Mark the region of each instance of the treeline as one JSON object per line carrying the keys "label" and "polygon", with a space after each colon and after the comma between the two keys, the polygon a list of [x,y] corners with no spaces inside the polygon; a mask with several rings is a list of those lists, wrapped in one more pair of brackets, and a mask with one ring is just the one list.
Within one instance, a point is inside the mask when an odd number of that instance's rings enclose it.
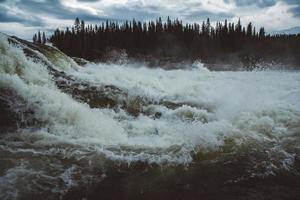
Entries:
{"label": "treeline", "polygon": [[83,20],[76,19],[73,27],[62,30],[57,29],[50,38],[50,42],[67,54],[71,56],[80,57],[90,60],[106,61],[118,52],[125,50],[129,58],[141,59],[147,61],[158,60],[162,62],[178,62],[188,60],[195,60],[200,59],[204,62],[209,63],[217,63],[240,64],[247,66],[252,66],[259,62],[263,62],[300,63],[300,35],[278,35],[274,36],[266,35],[265,31],[263,27],[257,30],[250,21],[246,27],[242,26],[239,19],[237,23],[225,21],[223,22],[217,22],[215,26],[212,26],[209,18],[201,24],[193,23],[182,24],[184,22],[177,20],[172,20],[168,17],[164,23],[160,17],[155,21],[146,22],[136,21],[135,19],[121,23],[110,21],[103,22],[98,25],[86,25]]}
{"label": "treeline", "polygon": [[44,31],[41,35],[41,33],[39,30],[37,34],[34,34],[33,39],[32,39],[34,43],[43,44],[45,44],[47,41],[45,34],[45,33]]}

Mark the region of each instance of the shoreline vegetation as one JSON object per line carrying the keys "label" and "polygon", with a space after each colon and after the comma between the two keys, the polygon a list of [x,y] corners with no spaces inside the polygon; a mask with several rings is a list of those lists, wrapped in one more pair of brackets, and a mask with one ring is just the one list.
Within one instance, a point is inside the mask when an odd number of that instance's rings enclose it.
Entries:
{"label": "shoreline vegetation", "polygon": [[[122,62],[126,61],[143,62],[150,66],[161,65],[173,65],[181,63],[191,63],[200,60],[212,69],[218,69],[222,65],[227,66],[229,69],[233,67],[250,70],[264,66],[286,66],[283,68],[299,68],[300,64],[300,34],[296,35],[267,35],[263,27],[256,29],[251,22],[242,27],[240,19],[237,23],[225,21],[223,22],[217,22],[215,26],[212,26],[209,18],[201,24],[193,23],[189,23],[185,24],[178,19],[172,20],[168,17],[164,23],[160,17],[155,21],[143,22],[134,20],[121,23],[108,20],[97,25],[86,25],[84,21],[77,18],[73,26],[64,30],[57,29],[54,34],[49,37],[49,41],[60,50],[72,57],[84,58],[84,59],[95,62]],[[40,32],[33,37],[33,42],[44,44],[46,41],[45,35]]]}

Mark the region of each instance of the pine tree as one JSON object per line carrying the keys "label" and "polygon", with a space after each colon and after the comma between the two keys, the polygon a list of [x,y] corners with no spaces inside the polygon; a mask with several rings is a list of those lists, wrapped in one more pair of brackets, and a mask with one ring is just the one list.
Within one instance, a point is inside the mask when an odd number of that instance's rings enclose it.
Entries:
{"label": "pine tree", "polygon": [[80,25],[81,32],[84,32],[85,28],[85,23],[82,19]]}
{"label": "pine tree", "polygon": [[222,35],[227,35],[228,33],[227,18],[224,23],[224,34]]}
{"label": "pine tree", "polygon": [[264,38],[265,36],[265,31],[263,27],[261,28],[260,28],[259,32],[259,36],[260,38]]}
{"label": "pine tree", "polygon": [[37,34],[34,34],[32,41],[33,39],[33,43],[37,43]]}
{"label": "pine tree", "polygon": [[236,31],[239,35],[242,31],[242,28],[240,19],[240,17],[236,26]]}
{"label": "pine tree", "polygon": [[[113,49],[125,50],[128,55],[134,58],[135,56],[155,59],[168,58],[178,61],[181,59],[201,59],[204,61],[214,61],[214,59],[224,59],[228,55],[237,55],[239,59],[244,59],[250,54],[258,58],[268,55],[264,53],[270,49],[284,49],[289,45],[295,48],[299,46],[300,36],[265,36],[265,28],[260,28],[258,34],[251,22],[245,27],[241,25],[240,19],[236,24],[225,20],[225,23],[217,22],[215,26],[211,26],[209,18],[201,24],[193,23],[187,23],[183,25],[178,19],[172,21],[169,16],[165,22],[161,18],[145,23],[134,19],[120,24],[108,20],[103,22],[98,26],[89,25],[85,24],[83,20],[76,19],[73,27],[62,30],[57,29],[49,40],[57,47],[69,55],[78,57],[82,57],[90,60],[99,59],[105,59],[106,50]],[[39,43],[39,32],[33,36],[33,41]],[[44,43],[44,33],[41,41]],[[287,43],[286,46],[281,45]],[[267,46],[271,48],[264,48]]]}
{"label": "pine tree", "polygon": [[46,39],[45,32],[43,32],[42,37],[42,44],[46,44],[47,39],[46,41]]}
{"label": "pine tree", "polygon": [[250,22],[247,27],[246,33],[248,37],[252,36],[252,23]]}
{"label": "pine tree", "polygon": [[78,33],[80,30],[80,21],[78,17],[75,19],[74,25],[75,27],[75,31]]}
{"label": "pine tree", "polygon": [[38,32],[38,36],[37,43],[41,44],[42,43],[41,38],[41,34],[39,30]]}
{"label": "pine tree", "polygon": [[204,21],[203,22],[201,26],[201,31],[203,35],[206,35],[206,29]]}
{"label": "pine tree", "polygon": [[210,19],[208,18],[207,17],[206,28],[206,32],[209,36],[210,31],[210,27],[211,27],[210,23]]}

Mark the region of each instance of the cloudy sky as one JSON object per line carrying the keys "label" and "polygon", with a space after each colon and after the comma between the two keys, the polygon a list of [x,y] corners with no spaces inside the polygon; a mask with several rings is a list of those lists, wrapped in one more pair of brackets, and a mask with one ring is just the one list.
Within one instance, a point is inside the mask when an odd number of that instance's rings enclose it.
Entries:
{"label": "cloudy sky", "polygon": [[49,32],[58,27],[72,26],[76,17],[83,19],[89,23],[96,23],[104,19],[108,19],[121,21],[125,19],[130,19],[134,18],[145,21],[157,18],[159,16],[165,18],[168,16],[181,19],[185,22],[201,22],[208,17],[213,21],[228,19],[230,21],[235,21],[239,18],[245,23],[251,21],[257,26],[264,26],[268,32],[300,26],[300,0],[0,0],[0,31],[27,39],[31,39],[33,33],[39,30]]}

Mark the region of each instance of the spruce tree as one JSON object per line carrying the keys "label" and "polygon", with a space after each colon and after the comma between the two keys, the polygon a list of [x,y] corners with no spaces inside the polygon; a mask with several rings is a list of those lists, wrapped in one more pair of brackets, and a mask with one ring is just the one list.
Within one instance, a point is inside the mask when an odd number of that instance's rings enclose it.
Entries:
{"label": "spruce tree", "polygon": [[85,28],[85,23],[82,19],[80,25],[81,32],[84,32]]}
{"label": "spruce tree", "polygon": [[265,37],[265,31],[263,27],[261,29],[260,27],[259,34],[260,39],[261,38]]}
{"label": "spruce tree", "polygon": [[75,20],[74,24],[76,32],[77,33],[79,33],[80,29],[80,21],[78,17],[75,19]]}
{"label": "spruce tree", "polygon": [[33,39],[33,43],[37,43],[37,34],[34,34],[32,41]]}
{"label": "spruce tree", "polygon": [[38,36],[37,43],[41,44],[42,42],[41,38],[41,34],[39,30],[38,32]]}
{"label": "spruce tree", "polygon": [[246,33],[248,37],[252,36],[252,23],[250,22],[247,27]]}
{"label": "spruce tree", "polygon": [[[287,49],[288,46],[296,55],[300,36],[265,36],[265,29],[262,28],[257,32],[251,22],[246,27],[242,26],[240,20],[236,23],[225,21],[223,24],[218,21],[214,27],[210,24],[210,20],[205,20],[202,24],[192,23],[188,23],[184,25],[178,19],[172,20],[168,17],[164,23],[161,18],[145,23],[134,19],[120,24],[116,22],[107,20],[97,26],[89,25],[85,25],[84,22],[76,18],[74,25],[71,29],[61,30],[57,29],[50,38],[51,43],[69,55],[86,58],[91,60],[96,59],[105,59],[106,51],[112,48],[126,51],[130,57],[134,57],[156,59],[167,58],[179,61],[182,59],[200,59],[211,62],[218,59],[224,59],[228,55],[236,55],[238,59],[244,59],[250,53],[259,59],[263,56],[267,56],[269,50],[274,50],[272,56],[276,53],[276,49]],[[39,42],[38,32],[32,40]],[[300,61],[299,52],[295,58]],[[282,51],[277,51],[279,57]]]}
{"label": "spruce tree", "polygon": [[45,32],[43,32],[42,37],[42,44],[46,44],[46,39]]}

